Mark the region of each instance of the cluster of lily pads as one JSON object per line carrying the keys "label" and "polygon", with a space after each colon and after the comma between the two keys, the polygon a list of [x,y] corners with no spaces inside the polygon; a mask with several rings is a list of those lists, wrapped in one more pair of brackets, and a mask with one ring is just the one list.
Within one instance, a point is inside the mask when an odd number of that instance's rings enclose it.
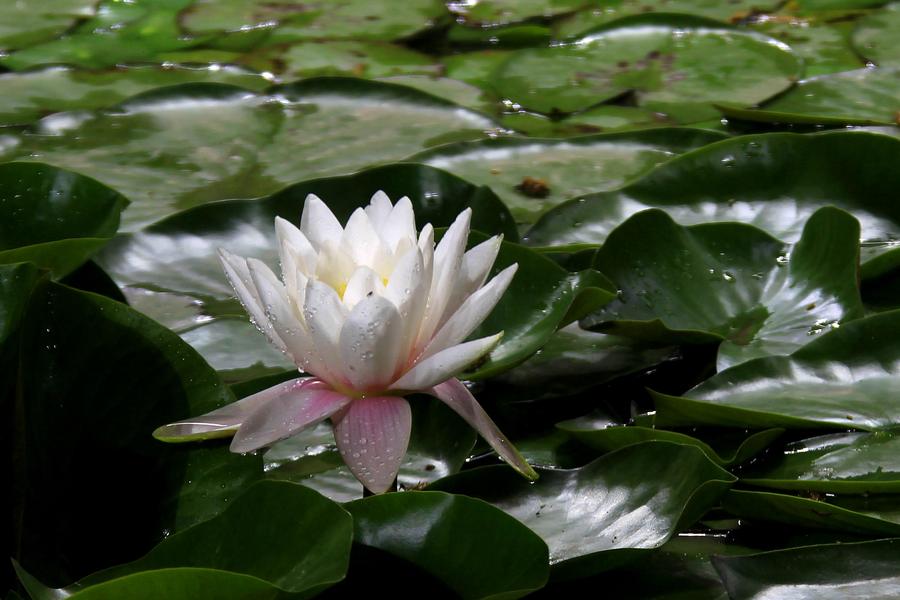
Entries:
{"label": "cluster of lily pads", "polygon": [[[0,25],[0,253],[0,391],[9,519],[2,535],[13,566],[4,571],[6,598],[288,598],[423,593],[469,598],[551,597],[587,586],[620,598],[793,598],[799,585],[817,598],[892,597],[900,583],[900,254],[900,43],[900,4],[854,0],[732,1],[588,0],[444,2],[194,0],[50,0],[12,3]],[[413,431],[397,492],[368,497],[342,461],[327,422],[251,455],[229,454],[227,441],[167,446],[150,436],[158,426],[205,413],[297,376],[296,368],[251,325],[217,262],[218,247],[276,265],[275,216],[297,223],[307,194],[323,197],[342,223],[377,190],[412,201],[418,226],[448,227],[465,208],[472,208],[470,245],[504,234],[493,274],[516,262],[519,269],[504,298],[471,338],[505,331],[499,346],[461,377],[541,477],[533,484],[517,475],[450,409],[429,396],[411,396]]]}

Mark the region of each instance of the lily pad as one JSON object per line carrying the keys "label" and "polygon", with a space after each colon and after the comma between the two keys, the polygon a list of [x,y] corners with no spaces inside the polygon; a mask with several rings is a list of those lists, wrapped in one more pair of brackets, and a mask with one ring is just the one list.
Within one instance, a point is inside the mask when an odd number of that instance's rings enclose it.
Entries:
{"label": "lily pad", "polygon": [[[16,430],[18,453],[12,476],[16,510],[14,516],[15,536],[22,542],[16,557],[26,569],[51,587],[63,584],[103,567],[137,558],[169,533],[208,519],[222,510],[240,489],[262,476],[260,457],[233,455],[220,445],[171,447],[157,443],[150,434],[160,424],[203,413],[235,399],[213,370],[174,334],[121,303],[52,283],[44,283],[34,291],[22,324],[16,391],[20,426]],[[64,455],[48,450],[64,446]],[[57,490],[68,489],[63,502]]]}
{"label": "lily pad", "polygon": [[371,164],[396,160],[441,142],[480,136],[494,124],[486,117],[406,87],[352,79],[316,79],[273,89],[273,95],[261,95],[235,87],[212,84],[192,84],[167,88],[136,97],[117,107],[96,113],[60,113],[40,121],[33,132],[23,134],[7,155],[42,161],[89,175],[125,194],[132,203],[123,215],[124,230],[133,230],[188,207],[219,199],[259,197],[289,184],[316,176],[351,172]]}
{"label": "lily pad", "polygon": [[30,262],[52,271],[54,275],[61,276],[76,268],[109,241],[118,227],[120,214],[128,201],[117,192],[87,177],[44,164],[28,163],[7,163],[0,166],[0,263]]}
{"label": "lily pad", "polygon": [[579,9],[588,4],[589,0],[483,0],[472,3],[462,2],[449,5],[452,11],[467,22],[481,27],[490,28],[540,17],[550,17]]}
{"label": "lily pad", "polygon": [[[413,427],[408,449],[398,475],[398,484],[401,489],[412,490],[459,471],[468,457],[476,441],[476,433],[449,408],[431,397],[410,397]],[[264,459],[267,478],[295,482],[311,488],[336,501],[345,502],[363,497],[363,487],[344,464],[336,447],[330,423],[323,423],[276,444],[266,452]]]}
{"label": "lily pad", "polygon": [[149,598],[164,591],[167,598],[180,599],[196,598],[200,581],[203,595],[236,600],[249,597],[310,597],[342,579],[346,573],[353,530],[353,519],[341,507],[304,487],[282,482],[261,482],[251,487],[218,516],[164,539],[146,555],[138,560],[93,574],[65,588],[57,590],[42,589],[31,576],[22,577],[23,583],[35,600],[64,597],[82,600],[116,597]]}
{"label": "lily pad", "polygon": [[871,431],[884,429],[900,425],[900,383],[897,356],[900,351],[900,311],[891,311],[855,320],[821,336],[788,357],[764,357],[747,362],[717,374],[691,390],[682,398],[656,394],[657,424],[661,426],[710,424],[723,426],[849,428]]}
{"label": "lily pad", "polygon": [[174,330],[204,355],[216,369],[232,371],[231,379],[246,379],[293,367],[250,323],[244,311],[233,297],[233,291],[227,282],[216,253],[220,246],[241,256],[252,256],[273,264],[277,258],[274,237],[274,219],[277,215],[295,222],[298,218],[307,194],[314,193],[324,199],[343,223],[357,206],[365,205],[376,190],[383,190],[395,201],[405,195],[411,197],[420,227],[429,221],[437,227],[448,226],[463,209],[470,205],[473,209],[472,228],[493,234],[502,233],[509,239],[515,239],[516,233],[511,217],[502,204],[487,188],[477,187],[452,175],[426,166],[401,164],[367,170],[354,175],[307,181],[287,188],[264,199],[216,203],[186,211],[137,233],[119,237],[98,259],[136,308]]}
{"label": "lily pad", "polygon": [[[105,3],[104,10],[61,37],[21,49],[0,58],[0,64],[14,70],[21,70],[49,64],[70,64],[93,69],[111,67],[120,64],[153,61],[157,54],[190,48],[202,43],[203,39],[185,35],[178,26],[176,19],[177,11],[189,4],[191,0],[168,0],[161,2],[150,0],[134,0],[128,3],[120,2]],[[62,0],[54,0],[55,5]]]}
{"label": "lily pad", "polygon": [[492,90],[493,75],[498,66],[507,60],[512,53],[510,50],[490,49],[449,55],[443,57],[442,62],[447,77],[463,81],[487,90]]}
{"label": "lily pad", "polygon": [[4,18],[0,28],[0,49],[7,50],[30,45],[56,36],[63,32],[79,19],[92,16],[96,9],[96,0],[50,0],[37,4],[12,2],[4,7]]}
{"label": "lily pad", "polygon": [[118,67],[114,70],[100,71],[87,71],[58,66],[17,73],[0,74],[0,86],[4,91],[0,101],[0,124],[26,124],[52,112],[75,110],[89,110],[109,107],[133,95],[158,87],[194,82],[220,82],[259,91],[269,86],[271,81],[257,73],[233,66],[214,65],[194,66],[172,66],[163,67],[145,66]]}
{"label": "lily pad", "polygon": [[731,105],[719,106],[726,116],[752,121],[784,123],[836,125],[896,125],[898,105],[896,99],[900,91],[900,66],[872,69],[863,69],[818,76],[800,82],[794,89],[766,104],[761,109],[747,109]]}
{"label": "lily pad", "polygon": [[689,129],[665,129],[644,132],[586,136],[574,139],[558,140],[513,138],[483,140],[444,146],[416,155],[410,159],[449,171],[472,182],[489,186],[497,193],[520,223],[532,223],[543,213],[569,199],[592,192],[614,189],[655,166],[679,154],[722,139],[723,134]]}
{"label": "lily pad", "polygon": [[[850,214],[835,208],[821,208],[810,218],[800,239],[790,252],[783,244],[753,226],[736,223],[720,223],[680,227],[664,211],[654,209],[637,214],[612,232],[595,256],[594,266],[615,281],[620,291],[617,299],[584,319],[580,324],[610,333],[670,343],[722,340],[717,361],[719,370],[759,356],[789,354],[810,341],[811,336],[863,315],[857,282],[859,224]],[[634,239],[644,240],[636,249]]]}
{"label": "lily pad", "polygon": [[544,539],[550,548],[550,560],[554,576],[562,579],[597,573],[611,568],[650,549],[660,546],[672,536],[678,527],[692,523],[735,481],[734,477],[710,461],[698,448],[664,442],[648,442],[631,446],[606,455],[579,469],[567,470],[540,470],[540,480],[531,484],[503,467],[488,467],[463,472],[435,483],[430,488],[482,498],[504,510],[527,525]]}
{"label": "lily pad", "polygon": [[900,586],[900,578],[897,574],[897,565],[900,560],[900,540],[893,539],[866,542],[820,545],[787,549],[748,556],[714,557],[713,562],[733,600],[795,600],[799,599],[840,600],[853,597],[874,600],[889,600],[896,597]]}
{"label": "lily pad", "polygon": [[722,506],[728,511],[742,518],[806,528],[831,530],[871,536],[900,536],[900,516],[897,512],[896,497],[892,495],[887,497],[891,512],[884,514],[877,511],[855,510],[837,505],[829,501],[775,493],[737,490],[731,490],[722,497]]}
{"label": "lily pad", "polygon": [[256,70],[273,72],[288,79],[317,76],[348,76],[372,78],[403,74],[437,74],[437,66],[433,59],[426,55],[401,46],[382,42],[365,42],[350,40],[333,40],[303,42],[286,46],[278,46],[258,49],[240,61]]}
{"label": "lily pad", "polygon": [[443,3],[437,0],[414,0],[404,3],[402,10],[384,0],[343,0],[336,2],[329,0],[315,0],[298,4],[292,1],[242,0],[229,2],[224,5],[214,0],[197,0],[182,14],[181,23],[189,31],[195,33],[209,33],[278,27],[271,40],[278,41],[317,38],[395,39],[408,36],[431,26],[446,13]]}
{"label": "lily pad", "polygon": [[591,195],[567,202],[544,215],[524,237],[529,245],[544,246],[585,243],[598,244],[628,216],[650,207],[663,208],[682,225],[724,221],[736,221],[752,224],[789,243],[796,242],[807,219],[820,207],[832,205],[851,212],[861,223],[863,277],[871,277],[889,271],[900,262],[895,239],[900,238],[900,211],[890,190],[900,186],[900,172],[891,166],[900,162],[900,139],[874,132],[839,131],[810,135],[783,133],[747,135],[709,145],[672,159],[633,183],[614,191]]}
{"label": "lily pad", "polygon": [[816,76],[859,69],[865,66],[864,62],[851,46],[849,38],[853,23],[846,21],[833,23],[823,19],[791,17],[779,19],[763,19],[750,25],[755,30],[789,45],[804,61],[804,76],[808,78]]}
{"label": "lily pad", "polygon": [[483,501],[463,496],[430,491],[376,496],[349,503],[345,506],[354,518],[354,542],[391,553],[416,565],[435,576],[463,599],[518,598],[544,586],[549,574],[547,546],[543,540],[517,520]]}
{"label": "lily pad", "polygon": [[825,435],[797,441],[786,445],[780,453],[776,453],[741,473],[742,481],[751,485],[770,488],[808,490],[835,493],[880,493],[900,491],[900,464],[898,460],[900,444],[900,438],[892,431],[878,431],[871,433],[851,432]]}
{"label": "lily pad", "polygon": [[531,136],[558,137],[566,137],[596,133],[655,128],[675,125],[675,122],[662,113],[637,107],[612,105],[600,105],[560,119],[550,118],[540,114],[521,111],[503,115],[500,121],[503,125]]}
{"label": "lily pad", "polygon": [[443,98],[470,109],[487,113],[494,113],[499,103],[487,94],[482,89],[459,80],[447,77],[437,77],[429,75],[396,75],[377,78],[380,81],[410,87],[437,97]]}
{"label": "lily pad", "polygon": [[714,118],[719,113],[710,105],[717,102],[758,103],[786,89],[802,75],[802,62],[786,45],[761,35],[745,31],[675,23],[663,18],[638,17],[619,21],[608,27],[599,29],[572,42],[548,48],[528,49],[517,52],[498,70],[495,86],[499,94],[531,110],[544,113],[569,113],[587,108],[629,92],[634,94],[638,105],[667,114],[684,123]]}
{"label": "lily pad", "polygon": [[900,26],[900,2],[893,2],[859,19],[852,37],[852,41],[855,48],[860,54],[880,67],[891,66],[900,67],[900,51],[896,43],[896,32]]}
{"label": "lily pad", "polygon": [[776,428],[753,432],[737,430],[711,430],[691,431],[692,435],[680,432],[639,425],[627,425],[604,416],[590,415],[558,423],[555,426],[580,442],[602,452],[610,452],[626,446],[647,441],[656,440],[692,445],[701,449],[708,458],[717,464],[727,466],[743,463],[763,451],[784,433],[783,429]]}

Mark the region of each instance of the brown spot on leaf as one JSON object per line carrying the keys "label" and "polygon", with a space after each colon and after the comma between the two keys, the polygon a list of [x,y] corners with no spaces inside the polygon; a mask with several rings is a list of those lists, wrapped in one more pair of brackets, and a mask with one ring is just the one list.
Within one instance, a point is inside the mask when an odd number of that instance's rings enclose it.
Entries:
{"label": "brown spot on leaf", "polygon": [[526,176],[519,185],[515,186],[515,189],[526,196],[534,198],[544,198],[548,196],[550,192],[550,189],[545,180],[528,176]]}

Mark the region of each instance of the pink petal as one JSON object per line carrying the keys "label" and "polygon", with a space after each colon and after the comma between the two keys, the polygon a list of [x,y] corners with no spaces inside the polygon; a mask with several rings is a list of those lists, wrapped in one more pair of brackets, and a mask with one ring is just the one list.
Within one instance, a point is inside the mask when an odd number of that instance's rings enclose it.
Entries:
{"label": "pink petal", "polygon": [[506,438],[465,386],[458,379],[452,378],[443,383],[425,391],[441,400],[456,412],[486,440],[499,456],[517,471],[531,480],[537,479],[538,475],[510,442]]}
{"label": "pink petal", "polygon": [[281,383],[201,416],[161,426],[153,432],[153,437],[166,442],[183,442],[231,436],[248,417],[282,394],[289,394],[304,387],[315,380],[310,377],[302,377]]}
{"label": "pink petal", "polygon": [[408,445],[411,431],[411,411],[408,403],[404,398],[395,396],[376,396],[355,399],[343,414],[334,420],[335,440],[344,461],[354,475],[366,488],[375,493],[382,493],[388,490],[395,480]]}
{"label": "pink petal", "polygon": [[290,436],[300,430],[315,424],[331,416],[349,404],[351,399],[330,389],[324,382],[313,380],[305,385],[299,386],[280,395],[253,413],[243,422],[235,435],[230,447],[232,452],[241,453],[253,451]]}
{"label": "pink petal", "polygon": [[502,332],[492,336],[481,338],[446,348],[420,361],[391,385],[389,389],[396,390],[412,391],[425,390],[442,382],[457,374],[489,352],[495,347],[502,337]]}

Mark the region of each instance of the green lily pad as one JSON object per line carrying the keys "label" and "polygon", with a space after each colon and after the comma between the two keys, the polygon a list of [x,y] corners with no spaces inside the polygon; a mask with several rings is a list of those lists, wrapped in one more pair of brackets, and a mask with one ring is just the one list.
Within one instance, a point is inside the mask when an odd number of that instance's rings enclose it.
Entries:
{"label": "green lily pad", "polygon": [[[798,243],[789,251],[783,244],[753,226],[736,223],[719,223],[680,227],[664,211],[653,209],[637,214],[612,232],[595,256],[594,266],[615,281],[621,291],[616,300],[583,319],[581,324],[614,334],[664,342],[722,340],[716,364],[720,370],[759,356],[789,354],[810,341],[811,336],[863,315],[857,282],[859,224],[850,214],[835,208],[821,208],[810,218]],[[643,240],[639,248],[634,248],[634,239]]]}
{"label": "green lily pad", "polygon": [[437,73],[437,65],[431,57],[402,46],[381,42],[364,42],[352,40],[305,41],[287,46],[277,46],[260,49],[242,59],[242,63],[261,71],[269,71],[290,79],[317,76],[349,76],[371,78],[402,74],[418,74],[433,75]]}
{"label": "green lily pad", "polygon": [[412,0],[403,4],[402,11],[386,0],[342,0],[338,2],[327,0],[314,0],[301,5],[291,1],[239,0],[224,4],[211,0],[197,0],[181,16],[182,25],[189,31],[195,33],[211,33],[278,27],[271,37],[271,41],[287,41],[316,38],[348,38],[386,40],[406,37],[431,26],[446,13],[443,3],[437,0]]}
{"label": "green lily pad", "polygon": [[531,110],[544,113],[569,113],[587,108],[629,92],[634,94],[639,106],[667,114],[681,122],[703,121],[719,114],[710,104],[718,102],[759,103],[788,88],[802,73],[802,62],[788,47],[770,38],[750,32],[671,22],[671,19],[638,17],[634,19],[624,19],[609,27],[599,29],[567,44],[546,48],[528,49],[517,52],[498,70],[495,86],[499,94]]}
{"label": "green lily pad", "polygon": [[637,107],[610,105],[602,105],[559,119],[550,118],[539,114],[522,111],[506,114],[501,117],[501,123],[505,126],[532,136],[555,137],[567,137],[595,133],[654,128],[676,125],[676,123],[661,113]]}
{"label": "green lily pad", "polygon": [[416,155],[411,159],[449,171],[472,182],[490,186],[501,198],[520,223],[532,223],[543,213],[566,200],[592,192],[614,189],[626,181],[679,154],[722,139],[724,134],[688,129],[665,129],[642,132],[587,136],[564,140],[529,139],[519,138],[490,139],[444,146]]}
{"label": "green lily pad", "polygon": [[790,46],[805,62],[804,76],[808,78],[816,76],[864,68],[865,63],[850,45],[849,39],[852,22],[841,22],[831,23],[824,20],[806,19],[792,17],[787,19],[762,20],[750,25],[754,30],[778,40]]}
{"label": "green lily pad", "polygon": [[900,26],[900,2],[893,2],[859,19],[852,37],[853,46],[860,54],[880,67],[891,66],[900,66],[900,51],[896,43],[896,32]]}
{"label": "green lily pad", "polygon": [[[232,455],[221,445],[171,447],[157,443],[150,434],[156,426],[212,410],[235,399],[213,370],[173,333],[121,303],[52,283],[43,283],[34,292],[22,322],[16,391],[20,424],[16,431],[16,447],[21,448],[11,478],[16,495],[15,534],[22,543],[16,557],[26,569],[51,586],[64,584],[97,569],[139,557],[165,535],[216,515],[242,488],[263,475],[260,457]],[[68,490],[62,503],[58,490]],[[64,455],[49,449],[65,448]]]}
{"label": "green lily pad", "polygon": [[819,76],[802,81],[793,89],[758,109],[729,105],[719,106],[725,115],[743,120],[782,123],[839,125],[896,125],[898,106],[896,99],[900,91],[900,66],[872,69],[862,69]]}
{"label": "green lily pad", "polygon": [[0,263],[30,262],[52,271],[54,275],[61,276],[76,268],[109,241],[118,227],[120,214],[128,201],[117,192],[87,177],[44,164],[26,163],[7,163],[0,166]]}
{"label": "green lily pad", "polygon": [[[459,471],[468,457],[476,441],[476,432],[449,408],[432,397],[410,397],[413,427],[408,449],[398,475],[398,484],[402,490],[417,489],[436,480]],[[363,497],[363,487],[344,464],[336,447],[330,423],[322,423],[274,445],[264,455],[265,469],[268,479],[287,480],[307,486],[336,501],[345,502]]]}
{"label": "green lily pad", "polygon": [[589,0],[484,0],[472,3],[462,2],[449,5],[452,11],[467,22],[484,27],[494,27],[518,22],[537,17],[550,17],[579,9],[587,4]]}
{"label": "green lily pad", "polygon": [[567,470],[540,470],[540,480],[531,484],[503,467],[488,467],[463,472],[436,482],[430,488],[482,498],[504,510],[526,524],[546,541],[550,549],[550,561],[555,577],[568,578],[597,573],[611,568],[647,550],[661,546],[678,528],[694,521],[731,485],[735,478],[710,461],[698,448],[664,442],[648,442],[631,446],[606,455],[579,469]]}
{"label": "green lily pad", "polygon": [[341,222],[345,222],[354,209],[367,203],[374,191],[383,190],[395,201],[405,195],[411,197],[420,227],[429,221],[437,227],[448,226],[467,205],[473,208],[472,228],[493,234],[502,232],[508,240],[517,238],[511,216],[489,189],[477,187],[452,175],[426,166],[402,164],[371,169],[349,176],[313,180],[294,185],[261,200],[231,201],[202,206],[174,216],[140,232],[117,238],[98,260],[122,288],[133,306],[175,331],[199,351],[216,369],[230,371],[231,379],[246,379],[294,367],[252,326],[233,294],[217,256],[217,248],[223,247],[238,255],[256,257],[271,264],[277,260],[273,223],[275,216],[297,221],[307,194],[315,193],[325,200]]}
{"label": "green lily pad", "polygon": [[825,600],[843,600],[847,598],[866,598],[872,600],[889,600],[896,597],[900,582],[896,567],[900,558],[900,540],[892,539],[866,542],[823,545],[787,549],[748,556],[714,557],[713,562],[733,600],[784,600],[802,598]]}
{"label": "green lily pad", "polygon": [[[316,79],[273,89],[273,95],[260,95],[235,87],[212,84],[192,84],[167,88],[136,97],[115,108],[95,113],[60,113],[40,121],[33,132],[23,134],[8,152],[8,156],[39,160],[89,175],[125,194],[132,202],[123,215],[123,228],[130,231],[189,207],[217,199],[259,197],[289,184],[316,176],[352,172],[370,164],[392,161],[442,142],[481,136],[494,125],[488,118],[406,87],[353,79]],[[215,119],[206,118],[214,111]]]}
{"label": "green lily pad", "polygon": [[413,75],[398,75],[379,77],[379,81],[410,87],[437,97],[443,98],[464,107],[489,114],[495,112],[499,102],[486,94],[482,89],[460,80],[447,77],[438,77],[427,75]]}
{"label": "green lily pad", "polygon": [[671,18],[675,20],[681,16],[686,15],[718,21],[718,25],[738,22],[755,12],[770,10],[776,6],[778,2],[768,2],[756,0],[730,0],[726,2],[715,0],[615,0],[605,3],[600,7],[590,7],[561,19],[555,28],[558,38],[572,38],[579,37],[603,25],[622,18],[651,13],[671,13],[660,17],[662,19]]}
{"label": "green lily pad", "polygon": [[460,80],[486,90],[492,90],[492,83],[495,70],[513,54],[510,50],[491,49],[447,55],[442,58],[446,77]]}
{"label": "green lily pad", "polygon": [[637,372],[664,361],[675,351],[673,347],[649,347],[643,343],[627,338],[588,331],[574,323],[559,330],[527,361],[499,376],[499,381],[528,392],[540,387],[542,397],[570,395],[578,390],[597,385],[618,377]]}
{"label": "green lily pad", "polygon": [[96,9],[96,0],[50,0],[36,4],[12,2],[4,6],[4,18],[0,28],[0,49],[7,50],[30,45],[56,36],[63,32],[79,19],[92,16]]}
{"label": "green lily pad", "polygon": [[514,518],[481,500],[438,492],[412,492],[401,494],[387,494],[363,499],[347,504],[346,508],[354,518],[354,542],[385,551],[404,559],[432,574],[464,599],[519,598],[544,586],[549,575],[547,546],[542,539]]}
{"label": "green lily pad", "polygon": [[68,64],[94,69],[112,67],[118,64],[141,62],[155,62],[156,54],[190,48],[199,44],[205,40],[184,35],[178,26],[176,18],[178,10],[189,4],[191,0],[136,0],[128,3],[120,2],[105,3],[104,10],[61,37],[21,49],[0,58],[0,64],[14,70],[22,70],[49,64]]}
{"label": "green lily pad", "polygon": [[895,433],[888,431],[877,431],[872,433],[861,433],[857,432],[830,434],[797,441],[786,445],[781,452],[769,456],[767,460],[758,463],[741,473],[742,480],[748,484],[767,488],[809,490],[838,493],[879,493],[900,491],[900,464],[897,460],[900,440]]}
{"label": "green lily pad", "polygon": [[165,592],[165,597],[177,599],[196,598],[198,594],[236,600],[249,597],[272,598],[281,597],[302,598],[311,597],[342,579],[346,573],[353,531],[353,520],[345,510],[313,491],[303,487],[281,482],[261,482],[251,487],[218,516],[164,539],[146,555],[138,560],[93,574],[63,589],[53,590],[44,588],[19,568],[21,580],[32,597],[39,600],[63,597],[81,600],[117,597],[146,598]]}
{"label": "green lily pad", "polygon": [[889,428],[900,424],[898,364],[895,358],[899,352],[900,311],[891,311],[855,320],[821,336],[788,357],[764,357],[747,362],[717,374],[691,390],[681,398],[656,393],[657,424],[661,426],[710,424],[723,426],[849,428],[871,431]]}
{"label": "green lily pad", "polygon": [[736,430],[712,430],[692,431],[692,435],[676,431],[672,431],[639,425],[627,425],[603,415],[589,415],[557,423],[555,426],[580,442],[602,452],[610,452],[626,446],[647,441],[656,440],[692,445],[701,449],[708,458],[717,464],[727,466],[743,463],[767,448],[784,433],[783,429],[775,428],[752,432]]}
{"label": "green lily pad", "polygon": [[17,73],[0,74],[0,86],[5,91],[0,100],[0,124],[23,124],[31,122],[49,113],[72,110],[89,110],[103,108],[113,105],[132,95],[158,87],[194,82],[221,82],[259,91],[269,86],[271,82],[260,74],[232,66],[214,65],[198,66],[169,66],[165,67],[147,66],[120,67],[106,71],[84,71],[59,66]]}
{"label": "green lily pad", "polygon": [[782,133],[748,135],[715,143],[672,159],[633,183],[612,192],[595,194],[567,202],[544,215],[524,237],[529,245],[544,246],[586,243],[598,244],[627,217],[646,208],[657,207],[664,209],[682,225],[723,221],[736,221],[752,224],[789,243],[797,241],[807,219],[821,206],[836,206],[852,213],[861,223],[863,276],[871,277],[890,270],[900,262],[894,239],[900,238],[900,213],[890,189],[900,185],[900,172],[892,167],[900,161],[900,139],[874,132],[841,131],[809,135]]}
{"label": "green lily pad", "polygon": [[900,515],[897,511],[895,495],[886,496],[886,503],[890,508],[887,514],[877,510],[870,512],[865,509],[865,499],[858,510],[844,507],[832,503],[833,497],[826,501],[789,495],[764,492],[731,490],[721,498],[723,508],[743,519],[752,519],[765,522],[772,522],[790,526],[838,531],[871,536],[900,536]]}
{"label": "green lily pad", "polygon": [[446,35],[447,42],[457,47],[461,46],[467,47],[518,48],[532,46],[540,46],[548,44],[553,36],[551,29],[547,26],[534,23],[525,23],[486,27],[479,25],[473,25],[460,24],[458,19],[457,23],[451,26]]}

